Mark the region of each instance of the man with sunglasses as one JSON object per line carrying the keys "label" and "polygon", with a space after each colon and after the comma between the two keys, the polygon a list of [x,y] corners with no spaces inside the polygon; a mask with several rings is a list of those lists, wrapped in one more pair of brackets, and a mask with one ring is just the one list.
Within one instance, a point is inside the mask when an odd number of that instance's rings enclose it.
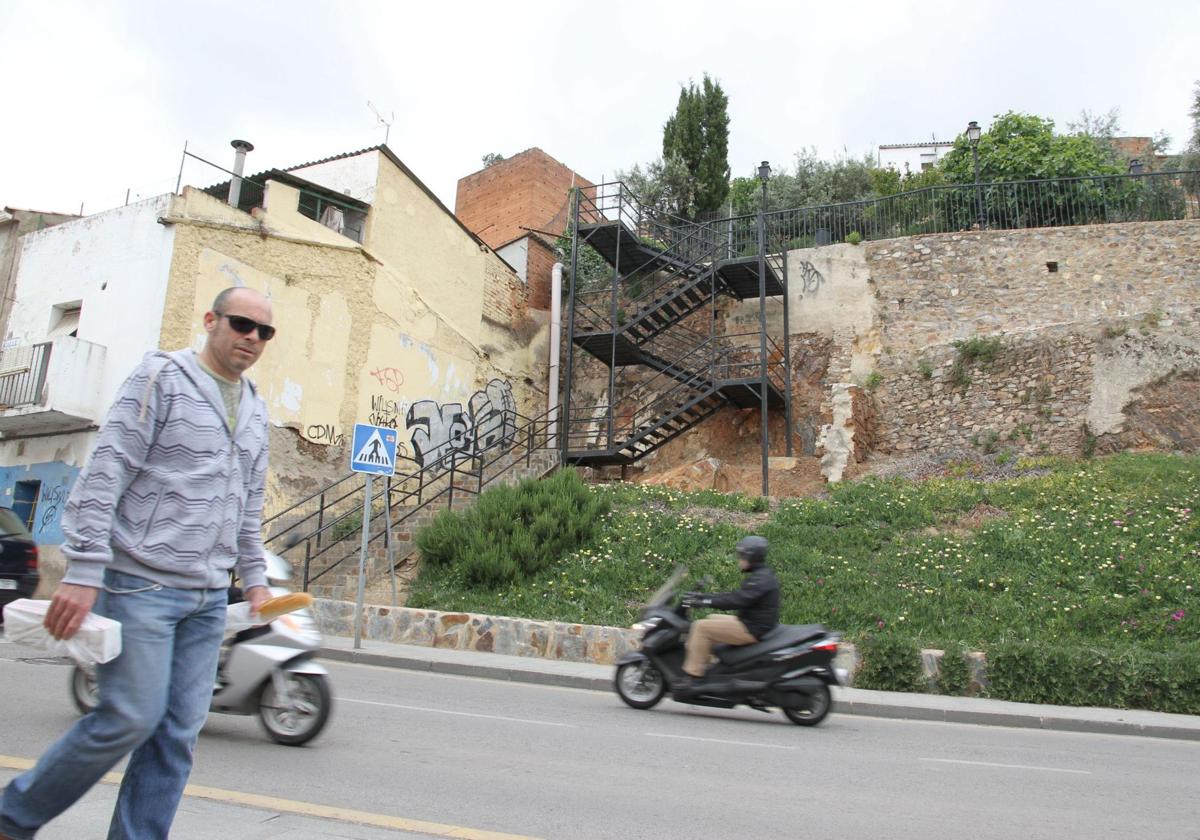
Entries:
{"label": "man with sunglasses", "polygon": [[269,597],[260,529],[268,454],[266,405],[244,373],[256,362],[275,332],[269,300],[245,287],[222,290],[203,319],[207,337],[202,351],[151,352],[124,383],[100,432],[93,453],[71,491],[63,523],[68,569],[48,608],[45,626],[56,639],[71,638],[90,611],[121,621],[122,651],[115,659],[98,667],[100,704],[47,750],[35,767],[10,781],[0,800],[0,838],[31,838],[40,827],[66,809],[130,752],[108,834],[109,840],[166,838],[192,767],[192,754],[211,701],[223,633],[230,569],[236,569],[253,610]]}

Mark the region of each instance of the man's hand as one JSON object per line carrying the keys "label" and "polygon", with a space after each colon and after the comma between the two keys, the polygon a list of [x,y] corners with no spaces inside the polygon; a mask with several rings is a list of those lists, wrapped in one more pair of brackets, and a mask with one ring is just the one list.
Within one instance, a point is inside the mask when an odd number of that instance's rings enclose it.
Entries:
{"label": "man's hand", "polygon": [[250,604],[251,613],[258,613],[262,604],[269,600],[271,596],[269,589],[265,586],[259,585],[250,588],[243,593],[245,598]]}
{"label": "man's hand", "polygon": [[77,632],[94,605],[99,593],[98,588],[66,583],[60,583],[55,591],[43,622],[44,627],[57,640],[71,639]]}

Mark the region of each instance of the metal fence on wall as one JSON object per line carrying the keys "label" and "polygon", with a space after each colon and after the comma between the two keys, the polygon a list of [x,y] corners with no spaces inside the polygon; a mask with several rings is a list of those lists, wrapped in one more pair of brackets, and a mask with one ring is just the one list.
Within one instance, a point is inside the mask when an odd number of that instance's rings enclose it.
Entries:
{"label": "metal fence on wall", "polygon": [[[876,199],[768,212],[766,216],[769,250],[811,247],[854,239],[871,240],[972,230],[1038,228],[1121,222],[1200,219],[1200,171],[1188,171],[938,186]],[[750,237],[735,237],[734,247],[748,246]]]}

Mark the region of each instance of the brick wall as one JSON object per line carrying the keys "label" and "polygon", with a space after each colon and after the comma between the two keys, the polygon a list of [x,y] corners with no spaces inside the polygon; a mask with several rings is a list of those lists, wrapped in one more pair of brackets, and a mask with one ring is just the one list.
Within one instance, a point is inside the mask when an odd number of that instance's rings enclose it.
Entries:
{"label": "brick wall", "polygon": [[563,212],[571,185],[587,187],[593,184],[538,148],[531,148],[499,163],[460,179],[457,186],[455,213],[465,225],[494,249],[527,234],[522,226],[541,230],[553,224],[555,235],[565,229],[567,217]]}
{"label": "brick wall", "polygon": [[553,248],[536,235],[531,235],[528,253],[526,280],[528,288],[528,306],[533,309],[550,310],[553,265],[559,260]]}
{"label": "brick wall", "polygon": [[521,324],[525,318],[527,305],[527,288],[518,277],[497,259],[491,258],[485,265],[485,280],[483,288],[484,303],[483,312],[485,318],[495,323],[514,328]]}

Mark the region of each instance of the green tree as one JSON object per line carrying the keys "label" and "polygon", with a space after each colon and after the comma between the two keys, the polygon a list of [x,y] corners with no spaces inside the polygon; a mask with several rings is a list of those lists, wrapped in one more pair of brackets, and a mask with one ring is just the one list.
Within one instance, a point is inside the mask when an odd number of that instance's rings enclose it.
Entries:
{"label": "green tree", "polygon": [[[1054,134],[1054,121],[1033,115],[1010,112],[997,117],[978,142],[979,178],[981,182],[999,182],[1073,177],[1121,173],[1123,169],[1090,136],[1078,134],[1070,135]],[[938,164],[949,183],[974,183],[974,170],[971,144],[963,133],[956,138],[953,148]]]}
{"label": "green tree", "polygon": [[727,111],[728,99],[720,85],[705,74],[701,87],[691,83],[681,89],[675,113],[664,125],[662,149],[663,173],[668,175],[681,167],[687,178],[685,184],[675,184],[674,208],[679,214],[692,219],[696,214],[716,211],[724,205],[729,192],[728,137],[729,120]]}
{"label": "green tree", "polygon": [[504,155],[499,153],[488,153],[482,156],[482,161],[485,168],[489,168],[505,160]]}

